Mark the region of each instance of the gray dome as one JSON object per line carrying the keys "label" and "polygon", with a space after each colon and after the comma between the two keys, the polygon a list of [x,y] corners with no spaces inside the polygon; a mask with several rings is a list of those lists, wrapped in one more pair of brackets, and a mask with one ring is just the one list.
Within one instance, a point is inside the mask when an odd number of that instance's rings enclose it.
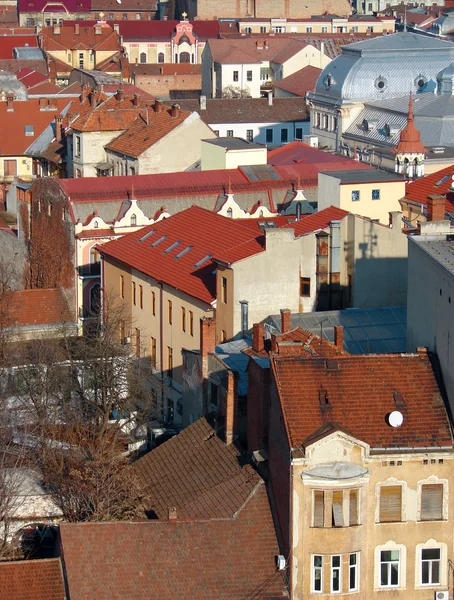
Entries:
{"label": "gray dome", "polygon": [[437,85],[437,76],[440,71],[454,62],[454,44],[428,36],[407,32],[401,32],[395,34],[377,37],[343,47],[342,54],[325,67],[317,80],[315,92],[308,97],[337,105],[352,102],[372,101],[408,95],[410,91],[419,92],[434,92]]}
{"label": "gray dome", "polygon": [[449,65],[440,71],[437,75],[437,94],[446,94],[453,95],[454,70],[454,62]]}

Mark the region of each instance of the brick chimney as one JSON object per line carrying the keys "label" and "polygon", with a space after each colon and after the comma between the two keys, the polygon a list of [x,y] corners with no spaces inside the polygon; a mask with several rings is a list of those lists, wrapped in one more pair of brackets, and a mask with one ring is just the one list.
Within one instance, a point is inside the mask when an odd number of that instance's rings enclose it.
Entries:
{"label": "brick chimney", "polygon": [[263,323],[253,323],[253,333],[252,348],[255,352],[259,352],[263,351],[264,347],[264,339],[265,329]]}
{"label": "brick chimney", "polygon": [[60,33],[60,26],[58,25],[54,25],[53,30],[54,35],[59,35]]}
{"label": "brick chimney", "polygon": [[282,309],[280,310],[281,316],[281,333],[285,333],[291,329],[291,325],[290,321],[291,313],[290,309]]}
{"label": "brick chimney", "polygon": [[206,110],[206,102],[207,100],[206,95],[201,95],[199,99],[199,106],[200,110]]}
{"label": "brick chimney", "polygon": [[14,95],[12,94],[7,94],[6,101],[6,110],[9,112],[13,112],[14,110]]}
{"label": "brick chimney", "polygon": [[122,101],[124,97],[124,93],[123,88],[121,85],[116,92],[115,95],[115,100],[116,98],[117,102],[121,102]]}
{"label": "brick chimney", "polygon": [[168,519],[171,520],[176,520],[177,518],[177,511],[176,507],[168,507]]}
{"label": "brick chimney", "polygon": [[113,27],[114,31],[118,34],[120,33],[119,26],[119,24],[117,23],[113,25]]}
{"label": "brick chimney", "polygon": [[140,106],[140,99],[137,94],[134,94],[132,101],[133,106],[137,107]]}
{"label": "brick chimney", "polygon": [[80,96],[81,101],[82,101],[88,97],[90,93],[91,88],[86,84],[84,84],[82,88],[81,97]]}
{"label": "brick chimney", "polygon": [[178,118],[180,114],[180,108],[178,104],[173,104],[171,107],[171,117],[174,118]]}
{"label": "brick chimney", "polygon": [[156,99],[153,105],[153,108],[156,113],[158,113],[162,111],[163,110],[163,106],[161,101],[158,99]]}
{"label": "brick chimney", "polygon": [[343,350],[344,336],[344,330],[343,326],[335,326],[334,329],[334,343],[336,347],[340,350]]}
{"label": "brick chimney", "polygon": [[444,196],[438,195],[429,195],[427,201],[427,221],[440,221],[444,220],[445,216],[445,206],[446,200]]}
{"label": "brick chimney", "polygon": [[75,35],[79,35],[80,31],[79,26],[79,24],[75,24],[74,29],[74,31]]}
{"label": "brick chimney", "polygon": [[213,318],[202,318],[200,322],[200,353],[202,361],[202,376],[206,378],[208,370],[208,354],[215,352],[216,342],[216,320]]}
{"label": "brick chimney", "polygon": [[227,376],[227,385],[225,403],[225,423],[224,430],[225,442],[227,445],[231,444],[234,440],[237,428],[236,424],[238,408],[237,404],[238,398],[237,385],[238,387],[238,374],[232,371],[228,371]]}
{"label": "brick chimney", "polygon": [[56,141],[60,142],[62,138],[62,133],[63,115],[57,115],[55,118],[55,135]]}

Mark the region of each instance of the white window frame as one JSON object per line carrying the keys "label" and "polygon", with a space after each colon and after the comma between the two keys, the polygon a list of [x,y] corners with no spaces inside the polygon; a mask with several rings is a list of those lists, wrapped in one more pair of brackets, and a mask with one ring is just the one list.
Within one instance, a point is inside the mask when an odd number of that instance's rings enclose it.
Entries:
{"label": "white window frame", "polygon": [[[431,587],[440,586],[442,583],[442,557],[443,553],[441,547],[427,547],[421,548],[419,553],[420,557],[420,585],[423,587]],[[423,563],[425,562],[429,563],[429,570],[430,578],[432,578],[432,563],[437,562],[439,563],[439,582],[432,582],[432,581],[425,583],[422,581],[423,577]],[[424,551],[428,550],[438,550],[440,554],[439,559],[423,559],[422,555]]]}
{"label": "white window frame", "polygon": [[[312,593],[323,594],[323,582],[324,584],[323,575],[323,565],[324,561],[323,559],[323,555],[312,555],[312,566],[311,570],[312,582],[311,589],[312,587]],[[320,590],[316,590],[315,587],[316,576],[316,571],[320,571]],[[319,557],[321,558],[321,566],[315,566],[315,559]]]}
{"label": "white window frame", "polygon": [[[348,592],[359,591],[359,577],[360,569],[359,571],[360,557],[360,553],[358,552],[348,554],[349,565],[348,563]],[[351,588],[350,581],[350,575],[353,569],[355,573],[355,586]],[[350,560],[352,556],[356,556],[356,563],[353,565],[351,565]]]}
{"label": "white window frame", "polygon": [[[379,588],[399,588],[401,583],[401,578],[402,556],[400,548],[381,548],[379,551]],[[382,561],[382,552],[399,552],[399,557],[397,561],[396,560]],[[397,563],[398,567],[397,574],[397,584],[390,583],[391,577],[391,565]],[[388,569],[387,584],[383,584],[381,580],[381,569],[383,564],[389,565]]]}
{"label": "white window frame", "polygon": [[[338,594],[342,593],[342,554],[335,554],[330,556],[330,594]],[[337,570],[338,576],[339,590],[334,590],[333,588],[334,574]],[[339,566],[333,567],[333,559],[338,557],[339,561]]]}

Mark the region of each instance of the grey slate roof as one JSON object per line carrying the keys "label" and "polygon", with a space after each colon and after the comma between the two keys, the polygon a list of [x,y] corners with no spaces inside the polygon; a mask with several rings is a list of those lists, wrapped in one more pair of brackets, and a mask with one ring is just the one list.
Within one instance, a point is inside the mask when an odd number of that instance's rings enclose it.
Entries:
{"label": "grey slate roof", "polygon": [[248,386],[247,368],[250,357],[241,351],[252,345],[252,341],[250,338],[246,338],[224,343],[216,346],[215,350],[216,354],[232,371],[237,372],[239,376],[238,385],[238,396],[247,396]]}
{"label": "grey slate roof", "polygon": [[427,241],[415,239],[415,242],[447,270],[451,273],[454,273],[454,242],[450,240],[429,240]]}
{"label": "grey slate roof", "polygon": [[[342,325],[344,329],[344,349],[351,354],[382,353],[397,353],[406,352],[406,319],[407,311],[405,306],[374,309],[353,309],[307,313],[291,314],[291,328],[301,327],[324,338],[334,343],[334,326]],[[270,334],[274,331],[280,332],[281,315],[272,315],[266,319],[266,329]]]}

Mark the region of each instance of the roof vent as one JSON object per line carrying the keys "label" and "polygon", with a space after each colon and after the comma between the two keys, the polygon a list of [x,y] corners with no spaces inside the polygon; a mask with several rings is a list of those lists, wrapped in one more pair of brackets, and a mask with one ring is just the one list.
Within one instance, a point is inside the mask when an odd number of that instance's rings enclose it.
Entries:
{"label": "roof vent", "polygon": [[188,246],[177,254],[174,258],[176,259],[180,259],[182,257],[194,247],[192,246]]}
{"label": "roof vent", "polygon": [[397,391],[393,392],[394,401],[396,408],[396,409],[401,410],[406,408],[406,406],[405,402],[401,393]]}
{"label": "roof vent", "polygon": [[445,150],[445,148],[443,147],[433,147],[432,149],[432,153],[437,154],[444,154]]}
{"label": "roof vent", "polygon": [[167,238],[167,235],[164,235],[153,243],[152,243],[150,247],[154,247],[156,246]]}
{"label": "roof vent", "polygon": [[391,412],[388,417],[388,422],[391,427],[395,428],[399,428],[403,423],[403,416],[401,412],[396,410],[396,411]]}
{"label": "roof vent", "polygon": [[180,241],[176,241],[164,251],[164,254],[168,254],[169,253],[174,249],[181,243]]}

